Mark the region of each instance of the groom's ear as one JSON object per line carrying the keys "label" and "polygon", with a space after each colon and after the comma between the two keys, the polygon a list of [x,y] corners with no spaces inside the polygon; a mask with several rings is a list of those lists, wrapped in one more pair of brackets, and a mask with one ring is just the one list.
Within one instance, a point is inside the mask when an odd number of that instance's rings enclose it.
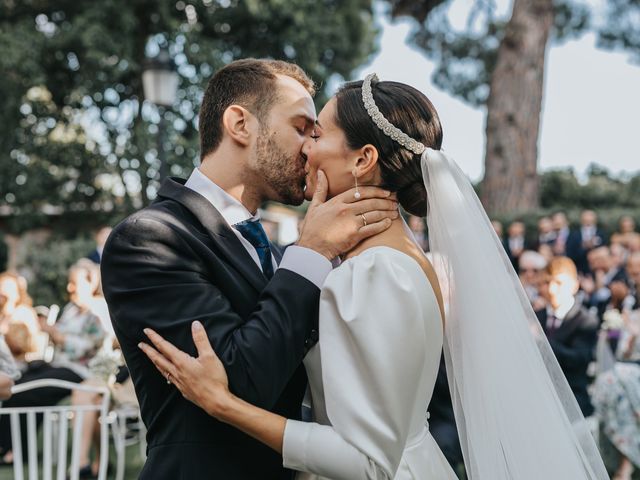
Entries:
{"label": "groom's ear", "polygon": [[364,176],[373,172],[378,162],[378,150],[372,144],[368,144],[358,149],[356,159],[355,168],[359,177]]}
{"label": "groom's ear", "polygon": [[244,107],[237,105],[231,105],[223,113],[222,121],[224,132],[233,140],[243,146],[248,146],[251,142],[252,130],[252,122],[256,121],[255,117],[246,109]]}

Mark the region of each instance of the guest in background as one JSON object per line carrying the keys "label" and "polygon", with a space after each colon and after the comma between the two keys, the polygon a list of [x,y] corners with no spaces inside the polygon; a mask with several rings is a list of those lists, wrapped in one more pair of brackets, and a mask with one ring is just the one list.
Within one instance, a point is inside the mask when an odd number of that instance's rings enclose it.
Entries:
{"label": "guest in background", "polygon": [[553,228],[553,224],[550,217],[544,216],[538,220],[538,234],[536,248],[538,248],[542,245],[553,247],[556,239],[556,233]]}
{"label": "guest in background", "polygon": [[598,319],[583,307],[580,302],[576,301],[576,294],[579,288],[577,270],[572,260],[567,257],[555,257],[547,267],[549,306],[536,312],[552,349],[585,417],[589,416],[594,412],[587,390],[589,379],[587,371],[589,364],[593,359],[597,339]]}
{"label": "guest in background", "polygon": [[569,236],[566,243],[566,253],[576,264],[579,273],[589,273],[589,267],[587,257],[588,252],[595,248],[605,244],[605,238],[604,233],[597,227],[597,216],[595,212],[591,210],[585,210],[581,213],[580,222],[580,228],[570,232]]}
{"label": "guest in background", "polygon": [[416,216],[410,215],[407,222],[410,230],[411,230],[416,241],[419,244],[423,251],[427,252],[429,250],[428,239],[426,232],[426,228],[425,224],[424,219]]}
{"label": "guest in background", "polygon": [[518,271],[518,261],[520,256],[525,249],[525,227],[524,222],[516,221],[509,224],[507,237],[503,243],[508,256],[515,270]]}
{"label": "guest in background", "polygon": [[629,255],[626,266],[627,280],[627,284],[629,288],[628,295],[623,304],[623,311],[640,310],[640,252],[635,252]]}
{"label": "guest in background", "polygon": [[27,283],[25,278],[13,272],[2,272],[0,276],[0,334],[6,335],[6,340],[10,347],[14,346],[25,359],[32,359],[28,357],[42,348],[44,339],[40,330],[35,311],[32,306],[32,300],[27,291]]}
{"label": "guest in background", "polygon": [[[105,335],[100,319],[92,309],[96,304],[95,296],[99,283],[99,274],[98,267],[88,261],[79,266],[74,264],[69,271],[69,281],[67,287],[71,301],[65,306],[57,323],[51,326],[42,321],[41,329],[49,335],[54,345],[54,357],[52,363],[31,362],[17,384],[39,379],[58,379],[78,383],[89,377],[88,363],[102,345]],[[15,395],[3,405],[7,407],[21,407],[54,405],[68,395],[68,390],[56,388],[46,388],[33,391],[27,391]],[[12,462],[12,447],[9,418],[5,415],[0,417],[0,448],[6,462]]]}
{"label": "guest in background", "polygon": [[640,335],[640,309],[630,312],[623,312],[623,327],[614,358],[608,349],[607,332],[603,330],[600,335],[598,350],[599,357],[598,361],[599,371],[594,385],[592,399],[604,434],[617,451],[619,459],[613,480],[631,480],[634,470],[640,467],[640,402],[640,343],[638,339]]}
{"label": "guest in background", "polygon": [[556,237],[552,248],[555,256],[566,256],[566,245],[570,232],[568,220],[564,212],[557,212],[552,217],[552,222],[554,231]]}
{"label": "guest in background", "polygon": [[581,288],[586,293],[585,302],[588,307],[596,309],[601,321],[611,298],[611,293],[610,286],[612,282],[620,281],[626,283],[626,273],[624,269],[617,266],[611,254],[610,248],[606,246],[601,246],[592,250],[586,255],[589,263],[590,274],[581,278]]}
{"label": "guest in background", "polygon": [[619,243],[631,251],[634,245],[640,241],[640,233],[636,232],[635,220],[630,215],[625,215],[620,218],[618,231],[611,236],[611,244]]}
{"label": "guest in background", "polygon": [[546,299],[540,295],[539,289],[541,280],[541,275],[548,263],[542,255],[537,252],[530,250],[526,250],[520,255],[519,262],[519,277],[525,291],[534,309],[539,310],[545,307],[547,303]]}
{"label": "guest in background", "polygon": [[87,257],[96,264],[100,264],[103,250],[107,240],[113,228],[106,226],[100,228],[97,232],[95,236],[96,245],[96,249],[91,252]]}
{"label": "guest in background", "polygon": [[502,223],[500,221],[496,220],[491,220],[491,223],[494,230],[496,234],[500,240],[502,242],[504,234],[503,227]]}
{"label": "guest in background", "polygon": [[453,469],[457,471],[464,462],[458,434],[455,419],[445,366],[444,355],[441,358],[439,369],[430,403],[428,408],[429,416],[428,421],[430,433],[440,448],[442,452]]}

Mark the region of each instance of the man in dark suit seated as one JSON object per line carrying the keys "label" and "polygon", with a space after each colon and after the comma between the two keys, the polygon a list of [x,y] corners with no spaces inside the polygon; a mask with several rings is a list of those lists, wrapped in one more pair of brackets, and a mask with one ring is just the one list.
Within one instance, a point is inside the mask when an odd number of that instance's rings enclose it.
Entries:
{"label": "man in dark suit seated", "polygon": [[590,251],[587,255],[589,265],[590,273],[581,278],[580,285],[585,294],[584,303],[590,309],[594,308],[597,312],[598,316],[601,322],[604,313],[611,299],[611,284],[615,282],[627,282],[626,272],[624,268],[616,264],[612,255],[610,247],[606,246],[600,246]]}
{"label": "man in dark suit seated", "polygon": [[575,296],[578,291],[579,286],[576,267],[572,260],[566,257],[556,257],[550,263],[547,268],[548,293],[550,305],[546,308],[536,312],[552,349],[567,380],[576,398],[584,416],[591,416],[594,410],[587,391],[589,380],[587,372],[589,364],[594,359],[594,352],[597,341],[598,319],[581,305]]}
{"label": "man in dark suit seated", "polygon": [[515,221],[509,225],[508,230],[507,237],[504,239],[503,244],[508,257],[517,273],[519,267],[519,257],[526,248],[525,237],[525,226],[523,222]]}
{"label": "man in dark suit seated", "polygon": [[283,469],[280,455],[238,430],[217,420],[181,396],[168,375],[163,378],[137,345],[145,339],[144,328],[151,327],[180,349],[196,356],[191,333],[192,322],[200,320],[225,367],[231,391],[247,401],[288,418],[299,419],[307,379],[301,359],[318,338],[318,306],[321,286],[332,267],[331,260],[354,247],[364,238],[385,230],[398,215],[397,203],[389,198],[389,193],[374,187],[361,187],[356,197],[354,188],[325,202],[328,186],[323,175],[308,180],[317,184],[297,245],[289,247],[282,256],[271,245],[260,222],[258,207],[267,200],[299,205],[305,198],[306,158],[301,148],[313,134],[316,118],[312,97],[313,83],[298,66],[280,61],[247,59],[233,62],[216,73],[207,86],[200,113],[201,164],[187,180],[166,178],[154,203],[116,226],[105,247],[101,265],[104,290],[114,328],[133,380],[148,434],[148,457],[140,476],[141,480],[210,479],[256,480],[292,479],[293,471]]}
{"label": "man in dark suit seated", "polygon": [[595,212],[591,210],[585,210],[581,213],[580,222],[580,228],[570,231],[569,237],[567,238],[566,251],[567,256],[573,260],[579,272],[585,274],[590,272],[589,264],[587,256],[590,251],[605,244],[605,234],[597,227],[597,216]]}

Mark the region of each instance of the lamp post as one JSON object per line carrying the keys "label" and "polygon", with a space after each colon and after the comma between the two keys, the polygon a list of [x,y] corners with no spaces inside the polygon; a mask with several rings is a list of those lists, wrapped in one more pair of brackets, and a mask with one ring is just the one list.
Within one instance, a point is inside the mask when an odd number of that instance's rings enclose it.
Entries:
{"label": "lamp post", "polygon": [[179,81],[179,77],[174,64],[167,50],[163,48],[159,54],[155,57],[146,61],[142,75],[143,89],[145,98],[153,103],[157,106],[160,117],[157,139],[158,158],[160,162],[159,174],[161,182],[167,177],[167,164],[164,149],[164,143],[165,125],[164,116],[165,108],[173,105],[175,101]]}

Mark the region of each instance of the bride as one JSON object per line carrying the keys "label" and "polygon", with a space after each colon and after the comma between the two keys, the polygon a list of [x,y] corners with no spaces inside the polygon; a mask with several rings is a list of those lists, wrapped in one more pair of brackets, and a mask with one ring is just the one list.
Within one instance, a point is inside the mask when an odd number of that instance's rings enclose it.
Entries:
{"label": "bride", "polygon": [[303,150],[308,160],[307,193],[313,194],[318,169],[326,173],[331,197],[359,185],[381,185],[397,193],[398,202],[411,214],[427,217],[434,263],[429,262],[400,218],[388,230],[359,244],[328,277],[322,289],[320,305],[320,339],[303,360],[308,374],[313,423],[286,419],[248,403],[230,393],[224,367],[213,351],[201,324],[193,323],[193,335],[198,351],[197,359],[179,351],[152,330],[145,331],[154,346],[139,345],[159,369],[186,397],[216,418],[239,429],[282,454],[284,466],[300,472],[297,479],[394,479],[445,480],[457,478],[428,430],[427,412],[443,347],[467,474],[473,480],[567,480],[608,478],[592,438],[516,276],[468,180],[451,159],[441,153],[442,131],[437,112],[424,94],[402,83],[380,82],[373,73],[362,82],[347,83],[319,114],[316,131]]}

